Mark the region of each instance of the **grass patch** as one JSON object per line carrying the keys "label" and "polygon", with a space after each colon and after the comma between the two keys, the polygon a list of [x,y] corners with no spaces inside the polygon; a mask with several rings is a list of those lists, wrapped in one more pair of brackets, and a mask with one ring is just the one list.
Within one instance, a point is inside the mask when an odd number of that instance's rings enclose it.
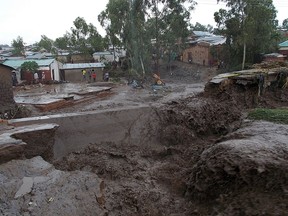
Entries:
{"label": "grass patch", "polygon": [[275,123],[288,124],[288,109],[283,108],[281,109],[270,109],[258,108],[253,110],[248,114],[248,118],[250,119],[257,120],[263,120],[273,122]]}

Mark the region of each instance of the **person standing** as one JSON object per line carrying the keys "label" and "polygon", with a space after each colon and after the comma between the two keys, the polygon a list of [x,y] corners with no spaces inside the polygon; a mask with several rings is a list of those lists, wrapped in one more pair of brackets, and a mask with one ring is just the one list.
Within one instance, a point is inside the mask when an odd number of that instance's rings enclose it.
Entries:
{"label": "person standing", "polygon": [[91,82],[92,78],[92,71],[90,69],[88,72],[89,78],[89,82]]}
{"label": "person standing", "polygon": [[94,70],[92,74],[93,82],[96,82],[96,72]]}
{"label": "person standing", "polygon": [[46,72],[42,71],[42,76],[41,80],[44,81],[45,79],[45,73]]}
{"label": "person standing", "polygon": [[15,86],[18,84],[16,73],[13,71],[12,74],[12,85]]}
{"label": "person standing", "polygon": [[105,72],[104,77],[104,81],[108,82],[109,80],[109,72]]}
{"label": "person standing", "polygon": [[83,69],[82,72],[82,81],[85,80],[86,82],[86,73],[87,73],[85,69]]}
{"label": "person standing", "polygon": [[36,71],[34,74],[34,82],[37,83],[38,83],[39,79],[38,73]]}

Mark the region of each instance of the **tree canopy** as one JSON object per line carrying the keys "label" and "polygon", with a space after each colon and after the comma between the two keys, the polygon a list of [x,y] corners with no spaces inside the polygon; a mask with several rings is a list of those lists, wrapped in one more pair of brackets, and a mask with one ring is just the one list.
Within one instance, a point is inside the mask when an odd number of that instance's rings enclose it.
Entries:
{"label": "tree canopy", "polygon": [[21,69],[25,71],[27,71],[33,73],[37,71],[39,67],[39,65],[34,61],[28,61],[24,62],[21,66]]}
{"label": "tree canopy", "polygon": [[97,29],[92,23],[88,24],[86,23],[85,19],[81,17],[77,17],[73,22],[73,26],[70,28],[71,32],[66,32],[62,37],[56,38],[54,43],[53,44],[55,47],[59,49],[71,51],[71,52],[76,51],[86,54],[90,54],[90,55],[97,51],[101,51],[108,46],[106,42],[105,44],[105,39],[98,33]]}
{"label": "tree canopy", "polygon": [[25,48],[24,44],[23,39],[22,37],[18,36],[16,40],[15,38],[12,42],[13,52],[12,50],[13,55],[19,56],[23,56],[25,52]]}
{"label": "tree canopy", "polygon": [[41,39],[36,45],[38,49],[39,52],[40,50],[44,49],[48,52],[55,52],[54,45],[53,46],[54,42],[54,41],[46,36],[47,35],[41,35]]}
{"label": "tree canopy", "polygon": [[[136,72],[142,71],[144,73],[149,66],[149,62],[153,52],[154,52],[159,59],[160,54],[160,49],[170,49],[175,46],[177,40],[185,38],[189,34],[188,27],[190,16],[189,9],[192,9],[195,3],[194,0],[114,0],[109,0],[105,10],[100,14],[98,18],[101,24],[106,30],[108,38],[113,45],[118,46],[120,45],[126,48],[129,57],[132,69]],[[154,48],[150,45],[153,39],[156,43]]]}
{"label": "tree canopy", "polygon": [[192,25],[191,28],[192,31],[206,31],[212,33],[214,32],[214,28],[213,26],[209,24],[207,26],[205,25],[200,24],[202,23],[196,22],[195,25]]}
{"label": "tree canopy", "polygon": [[282,23],[282,27],[288,31],[288,18],[284,19]]}
{"label": "tree canopy", "polygon": [[258,61],[261,54],[274,51],[277,46],[279,35],[277,28],[276,11],[274,6],[272,0],[219,0],[227,3],[228,10],[221,9],[217,12],[214,13],[214,19],[218,26],[218,32],[219,32],[227,37],[226,46],[227,55],[226,60],[232,65],[242,64],[246,63],[254,63]]}

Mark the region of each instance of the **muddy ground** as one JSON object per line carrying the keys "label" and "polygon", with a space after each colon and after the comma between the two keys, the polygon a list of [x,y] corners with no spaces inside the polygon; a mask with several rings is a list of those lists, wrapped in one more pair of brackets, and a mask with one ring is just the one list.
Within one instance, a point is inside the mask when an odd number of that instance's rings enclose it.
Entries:
{"label": "muddy ground", "polygon": [[[257,87],[229,86],[220,90],[212,85],[207,85],[207,81],[218,72],[213,68],[204,68],[200,66],[176,63],[173,70],[162,69],[162,76],[167,84],[162,90],[153,91],[148,81],[143,89],[136,89],[126,85],[125,80],[120,84],[114,85],[111,91],[102,93],[100,97],[96,97],[88,101],[60,109],[47,112],[41,112],[33,107],[32,112],[34,116],[65,112],[77,112],[149,104],[156,112],[160,121],[159,136],[159,144],[149,148],[127,143],[118,144],[110,142],[99,143],[96,141],[82,151],[72,153],[59,160],[52,160],[49,164],[39,157],[22,161],[13,161],[0,166],[0,179],[3,186],[0,187],[0,214],[5,215],[143,215],[174,215],[287,215],[288,209],[288,145],[288,126],[259,121],[246,120],[246,110],[257,106],[266,107],[288,107],[287,89],[269,91],[257,98]],[[15,194],[27,175],[34,178],[24,180],[33,182],[29,192],[17,198]]]}

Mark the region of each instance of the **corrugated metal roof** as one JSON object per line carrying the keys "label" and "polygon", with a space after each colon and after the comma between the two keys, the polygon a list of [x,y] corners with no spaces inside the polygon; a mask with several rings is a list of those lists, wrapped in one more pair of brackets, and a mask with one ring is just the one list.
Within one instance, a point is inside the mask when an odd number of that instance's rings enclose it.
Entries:
{"label": "corrugated metal roof", "polygon": [[279,47],[288,47],[288,40],[279,44]]}
{"label": "corrugated metal roof", "polygon": [[272,57],[281,58],[285,57],[285,56],[279,53],[271,53],[263,55],[266,57]]}
{"label": "corrugated metal roof", "polygon": [[224,44],[226,42],[226,38],[224,36],[220,36],[212,35],[213,36],[202,37],[197,40],[197,42],[206,42],[210,44],[211,45],[215,45]]}
{"label": "corrugated metal roof", "polygon": [[34,60],[28,59],[23,59],[19,60],[7,60],[3,62],[3,64],[11,67],[15,69],[16,69],[20,68],[23,63],[26,62],[30,61],[34,61],[40,66],[38,67],[48,66],[52,64],[55,59],[40,59],[36,60],[32,59]]}
{"label": "corrugated metal roof", "polygon": [[102,52],[97,52],[93,53],[93,57],[95,55],[112,55],[113,53],[109,51],[106,51]]}
{"label": "corrugated metal roof", "polygon": [[105,64],[100,62],[101,63],[86,63],[70,64],[63,64],[63,69],[77,69],[92,68],[101,68],[105,67]]}
{"label": "corrugated metal roof", "polygon": [[193,34],[198,37],[213,36],[213,34],[209,32],[205,31],[193,31]]}

